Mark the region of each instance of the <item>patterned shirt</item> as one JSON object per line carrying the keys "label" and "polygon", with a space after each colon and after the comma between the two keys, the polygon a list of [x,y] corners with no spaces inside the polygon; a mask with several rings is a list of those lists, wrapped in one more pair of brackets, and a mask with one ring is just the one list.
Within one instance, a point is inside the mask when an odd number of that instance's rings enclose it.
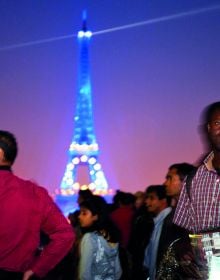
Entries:
{"label": "patterned shirt", "polygon": [[220,177],[215,170],[212,165],[212,160],[214,156],[213,152],[207,156],[202,165],[198,169],[196,174],[191,182],[189,196],[186,189],[186,185],[184,182],[177,207],[175,213],[174,219],[174,223],[188,230],[193,233],[197,233],[219,229],[220,231]]}
{"label": "patterned shirt", "polygon": [[100,235],[95,232],[89,232],[84,234],[81,241],[80,248],[79,278],[81,280],[116,280],[120,279],[122,271],[121,269],[119,257],[119,250],[118,243],[108,243],[104,237]]}

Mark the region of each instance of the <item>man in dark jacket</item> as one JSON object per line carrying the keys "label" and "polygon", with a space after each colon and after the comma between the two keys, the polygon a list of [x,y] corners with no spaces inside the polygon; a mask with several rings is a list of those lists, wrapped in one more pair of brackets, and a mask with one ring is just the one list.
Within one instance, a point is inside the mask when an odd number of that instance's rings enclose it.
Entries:
{"label": "man in dark jacket", "polygon": [[[170,198],[166,194],[166,189],[164,185],[154,185],[148,187],[146,192],[147,194],[146,202],[147,206],[149,212],[153,214],[154,228],[151,235],[150,241],[145,250],[144,265],[148,272],[150,280],[158,279],[159,270],[165,273],[167,268],[165,263],[165,267],[162,267],[165,256],[170,245],[175,242],[179,242],[179,247],[177,247],[177,251],[175,253],[176,262],[184,259],[184,256],[188,256],[191,252],[191,247],[190,242],[187,231],[177,226],[172,222],[174,213],[174,209],[170,208]],[[177,272],[173,270],[178,267],[173,266],[172,276]],[[184,274],[185,270],[180,273]],[[177,262],[176,266],[180,264]],[[165,279],[169,279],[171,278],[162,278]],[[172,279],[178,279],[173,277]]]}

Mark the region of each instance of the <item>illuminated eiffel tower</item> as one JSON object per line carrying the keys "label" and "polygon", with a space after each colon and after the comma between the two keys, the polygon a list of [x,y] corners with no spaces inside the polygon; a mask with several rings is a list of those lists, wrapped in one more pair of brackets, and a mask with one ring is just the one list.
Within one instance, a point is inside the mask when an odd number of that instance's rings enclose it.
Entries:
{"label": "illuminated eiffel tower", "polygon": [[[69,148],[69,158],[60,188],[60,192],[57,196],[56,199],[61,208],[63,208],[62,202],[71,203],[73,198],[77,194],[79,190],[88,188],[95,194],[106,196],[112,191],[108,189],[108,184],[102,169],[101,165],[98,160],[99,148],[96,139],[93,120],[92,97],[92,93],[89,62],[89,43],[93,33],[87,29],[86,18],[86,14],[84,11],[83,16],[83,23],[82,30],[78,31],[79,54],[79,73],[76,111],[74,119],[74,133],[72,142]],[[87,174],[87,183],[85,178]],[[65,213],[69,210],[64,210]],[[65,206],[66,209],[69,207]]]}

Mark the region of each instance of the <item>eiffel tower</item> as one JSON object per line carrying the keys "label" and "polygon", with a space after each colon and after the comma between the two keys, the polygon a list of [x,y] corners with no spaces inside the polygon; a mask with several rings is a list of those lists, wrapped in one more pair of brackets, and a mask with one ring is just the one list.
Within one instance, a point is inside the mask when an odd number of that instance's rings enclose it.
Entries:
{"label": "eiffel tower", "polygon": [[[74,120],[74,133],[72,141],[69,148],[69,158],[60,188],[60,192],[56,197],[56,201],[64,213],[70,211],[77,194],[80,189],[90,189],[94,194],[103,195],[110,195],[111,191],[108,187],[108,184],[100,163],[98,160],[99,148],[94,130],[92,100],[92,91],[90,75],[89,54],[89,43],[93,33],[87,29],[86,12],[83,12],[83,22],[82,29],[78,32],[79,54],[79,70],[78,85],[76,109]],[[87,177],[87,182],[85,181],[85,177]],[[81,183],[84,179],[85,183]]]}

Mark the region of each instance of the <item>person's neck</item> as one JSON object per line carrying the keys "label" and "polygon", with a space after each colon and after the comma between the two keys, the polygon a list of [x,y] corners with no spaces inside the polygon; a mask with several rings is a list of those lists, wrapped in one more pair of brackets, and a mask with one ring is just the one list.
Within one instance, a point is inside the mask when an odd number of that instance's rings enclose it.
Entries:
{"label": "person's neck", "polygon": [[179,196],[173,196],[171,199],[171,205],[172,207],[176,207],[179,199]]}
{"label": "person's neck", "polygon": [[0,165],[0,170],[12,171],[11,170],[11,166],[9,165]]}
{"label": "person's neck", "polygon": [[214,157],[212,161],[213,168],[217,171],[218,175],[220,175],[220,152],[214,152]]}
{"label": "person's neck", "polygon": [[212,162],[213,167],[216,169],[216,168],[220,168],[220,152],[214,151],[214,156]]}

